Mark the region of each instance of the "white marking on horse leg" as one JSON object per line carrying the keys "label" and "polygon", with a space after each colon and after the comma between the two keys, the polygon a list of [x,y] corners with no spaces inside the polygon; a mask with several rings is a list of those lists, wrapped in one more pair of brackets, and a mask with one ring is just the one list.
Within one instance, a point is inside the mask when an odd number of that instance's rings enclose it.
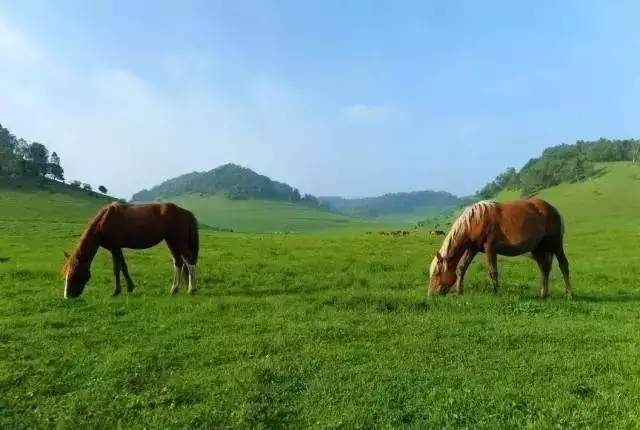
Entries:
{"label": "white marking on horse leg", "polygon": [[174,275],[171,289],[171,293],[174,294],[178,291],[181,283],[181,278],[182,278],[181,274],[182,268],[177,266],[174,263]]}
{"label": "white marking on horse leg", "polygon": [[187,290],[191,293],[195,292],[197,290],[196,283],[196,266],[191,264],[185,263],[186,266],[188,271],[189,289]]}
{"label": "white marking on horse leg", "polygon": [[65,299],[68,298],[68,294],[69,278],[69,272],[68,270],[65,279],[64,297]]}

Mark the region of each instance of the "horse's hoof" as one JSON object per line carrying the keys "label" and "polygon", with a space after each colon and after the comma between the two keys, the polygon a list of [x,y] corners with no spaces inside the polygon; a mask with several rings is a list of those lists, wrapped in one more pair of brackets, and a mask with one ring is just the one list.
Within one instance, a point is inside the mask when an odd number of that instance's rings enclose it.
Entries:
{"label": "horse's hoof", "polygon": [[170,294],[174,295],[178,292],[178,288],[171,288],[170,293]]}
{"label": "horse's hoof", "polygon": [[198,290],[194,288],[195,289],[190,289],[189,288],[188,293],[192,295],[196,293],[195,292]]}
{"label": "horse's hoof", "polygon": [[112,297],[117,297],[119,294],[120,296],[121,290],[116,290],[118,291],[114,291],[112,294]]}

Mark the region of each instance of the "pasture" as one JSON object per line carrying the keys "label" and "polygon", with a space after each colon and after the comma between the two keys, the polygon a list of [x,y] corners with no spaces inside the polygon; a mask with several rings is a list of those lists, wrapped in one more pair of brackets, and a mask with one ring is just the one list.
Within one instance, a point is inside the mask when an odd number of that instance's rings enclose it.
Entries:
{"label": "pasture", "polygon": [[[538,272],[534,262],[527,258],[499,259],[501,290],[497,296],[490,291],[481,254],[468,271],[464,296],[425,297],[426,266],[443,239],[422,234],[394,238],[349,228],[321,234],[218,233],[202,229],[198,294],[169,296],[172,269],[168,250],[163,246],[147,251],[124,251],[137,288],[132,295],[110,298],[113,282],[109,253],[101,250],[94,264],[92,279],[80,300],[64,300],[59,272],[63,250],[71,249],[98,203],[67,196],[0,192],[0,427],[164,428],[168,427],[289,428],[454,427],[483,428],[636,428],[640,426],[640,322],[638,201],[630,188],[636,171],[622,164],[592,183],[561,186],[545,192],[564,215],[567,226],[566,249],[571,265],[575,299],[567,303],[556,261],[552,272],[551,297],[545,302],[538,300]],[[606,198],[609,184],[624,185],[628,203]]]}

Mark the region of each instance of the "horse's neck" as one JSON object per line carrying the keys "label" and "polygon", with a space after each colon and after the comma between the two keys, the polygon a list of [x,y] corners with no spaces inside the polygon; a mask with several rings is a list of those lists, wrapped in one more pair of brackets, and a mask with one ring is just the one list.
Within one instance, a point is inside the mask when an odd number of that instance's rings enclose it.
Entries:
{"label": "horse's neck", "polygon": [[447,265],[453,265],[453,268],[457,266],[468,246],[467,242],[466,237],[459,237],[456,241],[451,243],[446,256],[445,257],[447,261]]}
{"label": "horse's neck", "polygon": [[77,247],[76,252],[77,257],[79,264],[83,264],[90,265],[96,254],[98,250],[99,246],[99,241],[97,233],[92,225],[87,230],[83,235]]}

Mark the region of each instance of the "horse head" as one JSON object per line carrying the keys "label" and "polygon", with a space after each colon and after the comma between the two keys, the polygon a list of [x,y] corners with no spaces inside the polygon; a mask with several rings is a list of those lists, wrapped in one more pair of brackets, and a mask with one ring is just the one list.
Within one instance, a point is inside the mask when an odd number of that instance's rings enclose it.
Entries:
{"label": "horse head", "polygon": [[67,298],[75,298],[81,295],[91,276],[89,266],[78,264],[78,259],[74,256],[69,256],[69,254],[65,252],[65,263],[63,267],[62,274],[65,278],[64,297]]}
{"label": "horse head", "polygon": [[447,259],[438,252],[432,261],[430,267],[430,274],[427,289],[429,295],[444,295],[448,293],[451,287],[456,281],[456,269],[454,264],[447,264]]}

